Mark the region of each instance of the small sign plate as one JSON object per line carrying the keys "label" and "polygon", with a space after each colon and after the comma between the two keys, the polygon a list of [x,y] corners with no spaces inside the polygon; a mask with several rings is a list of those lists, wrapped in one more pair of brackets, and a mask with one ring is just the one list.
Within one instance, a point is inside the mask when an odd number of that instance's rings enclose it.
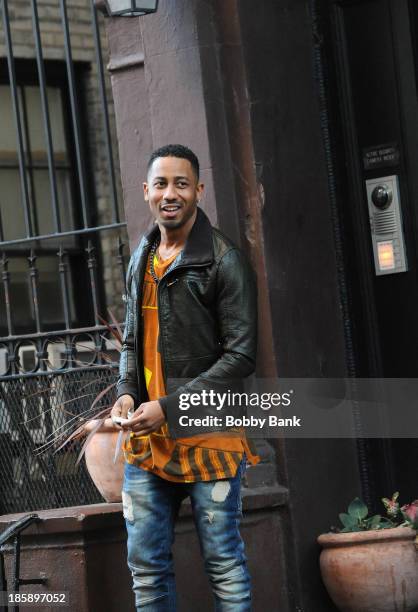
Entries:
{"label": "small sign plate", "polygon": [[363,163],[365,171],[377,168],[382,168],[392,166],[398,166],[400,161],[400,153],[398,143],[391,143],[387,144],[364,148],[363,151]]}

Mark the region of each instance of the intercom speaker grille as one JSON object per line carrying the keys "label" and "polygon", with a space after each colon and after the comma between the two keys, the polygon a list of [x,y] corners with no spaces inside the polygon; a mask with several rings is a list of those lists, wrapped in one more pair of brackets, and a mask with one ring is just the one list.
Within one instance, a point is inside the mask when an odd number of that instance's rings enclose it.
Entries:
{"label": "intercom speaker grille", "polygon": [[383,234],[392,233],[396,231],[396,220],[395,211],[391,210],[389,211],[385,211],[375,212],[373,216],[373,221],[374,231],[379,235]]}

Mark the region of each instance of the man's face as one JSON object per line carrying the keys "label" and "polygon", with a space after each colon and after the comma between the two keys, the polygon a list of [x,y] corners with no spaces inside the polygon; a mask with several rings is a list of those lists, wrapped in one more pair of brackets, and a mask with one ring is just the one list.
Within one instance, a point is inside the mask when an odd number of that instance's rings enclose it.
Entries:
{"label": "man's face", "polygon": [[148,182],[143,183],[145,200],[149,203],[150,209],[158,224],[168,229],[177,229],[183,226],[195,214],[197,203],[203,191],[203,184],[199,182],[193,170],[191,163],[186,159],[174,157],[164,157],[154,160],[147,177]]}

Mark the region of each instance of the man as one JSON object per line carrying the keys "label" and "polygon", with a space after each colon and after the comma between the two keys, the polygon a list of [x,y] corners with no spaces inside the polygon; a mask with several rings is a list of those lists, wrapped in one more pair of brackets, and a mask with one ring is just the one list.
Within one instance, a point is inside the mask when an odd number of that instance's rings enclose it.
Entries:
{"label": "man", "polygon": [[[127,310],[118,386],[118,398],[112,410],[112,417],[122,419],[134,414],[120,426],[130,433],[124,447],[126,459],[123,502],[128,535],[128,564],[132,573],[137,610],[150,612],[171,611],[177,609],[171,548],[174,536],[174,524],[182,499],[190,496],[202,552],[218,611],[242,612],[250,610],[250,582],[243,545],[238,529],[240,510],[240,481],[245,468],[246,456],[253,464],[258,461],[242,434],[206,431],[190,436],[178,434],[179,397],[181,393],[223,388],[252,373],[255,363],[256,341],[256,292],[253,274],[241,252],[211,224],[198,205],[205,188],[199,179],[199,163],[194,153],[182,145],[169,145],[156,150],[150,158],[143,194],[157,223],[132,255],[127,274]],[[216,405],[204,408],[207,414],[216,414]],[[173,383],[176,379],[189,379],[185,384]]]}

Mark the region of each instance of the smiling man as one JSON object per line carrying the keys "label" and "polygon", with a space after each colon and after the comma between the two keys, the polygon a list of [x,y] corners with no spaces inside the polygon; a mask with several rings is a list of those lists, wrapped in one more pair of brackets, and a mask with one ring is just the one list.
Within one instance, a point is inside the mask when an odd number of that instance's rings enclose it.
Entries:
{"label": "smiling man", "polygon": [[[199,163],[194,153],[182,145],[168,145],[155,151],[149,160],[147,180],[144,184],[144,197],[156,221],[154,228],[142,240],[131,258],[127,276],[127,310],[118,386],[118,398],[112,410],[112,418],[127,419],[120,427],[130,433],[125,444],[126,463],[123,490],[123,504],[128,536],[128,564],[131,570],[137,610],[152,612],[175,611],[177,606],[171,549],[174,537],[174,524],[182,500],[189,496],[203,556],[215,599],[216,610],[224,612],[246,612],[251,609],[250,583],[243,543],[238,530],[241,504],[240,487],[247,459],[255,464],[259,460],[252,452],[244,435],[203,431],[197,435],[179,438],[171,418],[179,411],[179,396],[185,392],[202,392],[228,385],[251,374],[255,366],[257,314],[254,276],[242,253],[223,234],[213,227],[198,205],[205,188],[199,178]],[[189,379],[185,386],[172,386],[175,379]],[[206,413],[216,415],[216,406],[209,407]]]}

